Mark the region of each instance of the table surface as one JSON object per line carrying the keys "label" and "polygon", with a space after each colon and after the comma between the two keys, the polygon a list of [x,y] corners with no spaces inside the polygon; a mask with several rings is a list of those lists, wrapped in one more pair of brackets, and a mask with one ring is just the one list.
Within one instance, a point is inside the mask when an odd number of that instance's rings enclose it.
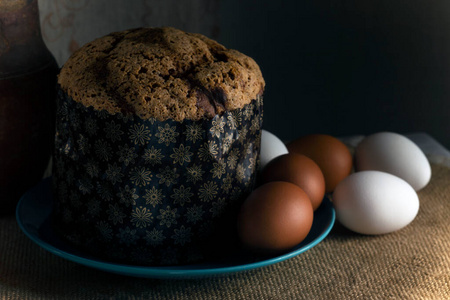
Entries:
{"label": "table surface", "polygon": [[[432,163],[433,174],[429,185],[419,192],[421,207],[418,215],[412,223],[402,230],[384,236],[366,236],[355,234],[345,229],[337,222],[329,235],[322,243],[298,256],[277,264],[254,270],[223,276],[199,279],[167,280],[136,278],[104,272],[67,261],[48,252],[36,245],[21,232],[13,216],[0,218],[0,299],[7,299],[369,299],[445,299],[450,296],[450,254],[450,221],[447,216],[450,210],[450,152],[434,139],[425,133],[416,133],[407,136],[419,145]],[[362,136],[342,137],[349,146],[354,146],[361,140]]]}

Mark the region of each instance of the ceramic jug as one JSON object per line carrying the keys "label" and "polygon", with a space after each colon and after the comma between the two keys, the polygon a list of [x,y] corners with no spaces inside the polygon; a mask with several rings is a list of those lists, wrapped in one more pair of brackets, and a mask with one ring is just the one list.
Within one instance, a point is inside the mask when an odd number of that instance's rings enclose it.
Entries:
{"label": "ceramic jug", "polygon": [[0,0],[0,215],[12,214],[19,199],[25,192],[40,181],[47,166],[51,155],[54,131],[55,88],[58,65],[44,43],[41,35],[37,0]]}

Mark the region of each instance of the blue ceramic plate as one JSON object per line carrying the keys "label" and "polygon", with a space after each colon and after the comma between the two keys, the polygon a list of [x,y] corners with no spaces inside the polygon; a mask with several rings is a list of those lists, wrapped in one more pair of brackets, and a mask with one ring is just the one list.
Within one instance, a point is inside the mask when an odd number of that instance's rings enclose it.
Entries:
{"label": "blue ceramic plate", "polygon": [[137,266],[112,263],[79,251],[58,238],[50,225],[50,217],[52,210],[51,178],[47,178],[23,196],[18,204],[16,212],[17,222],[24,233],[33,241],[43,248],[65,259],[90,267],[99,269],[104,271],[139,277],[156,278],[192,278],[222,275],[263,267],[283,261],[298,255],[312,248],[324,239],[330,231],[335,221],[335,212],[331,203],[327,197],[316,211],[314,215],[314,220],[311,231],[304,241],[295,247],[289,252],[274,256],[256,256],[245,253],[236,253],[220,260],[187,265],[173,266]]}

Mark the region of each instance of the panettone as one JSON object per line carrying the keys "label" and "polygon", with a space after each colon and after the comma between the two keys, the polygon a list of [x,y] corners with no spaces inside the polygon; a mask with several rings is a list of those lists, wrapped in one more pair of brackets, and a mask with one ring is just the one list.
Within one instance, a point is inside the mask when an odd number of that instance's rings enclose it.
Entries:
{"label": "panettone", "polygon": [[202,35],[188,33],[172,28],[141,28],[138,29],[114,33],[85,45],[67,61],[59,76],[59,83],[68,96],[87,107],[91,106],[97,110],[104,109],[112,114],[120,112],[134,114],[143,119],[154,118],[161,121],[169,119],[180,121],[187,119],[196,120],[240,108],[263,94],[264,82],[260,69],[254,60],[235,50],[231,50]]}
{"label": "panettone", "polygon": [[229,49],[201,35],[188,33],[172,28],[141,28],[110,34],[85,45],[70,57],[60,72],[59,81],[53,175],[54,199],[54,226],[60,236],[75,247],[107,260],[144,265],[182,264],[204,259],[234,238],[236,210],[253,187],[258,163],[262,120],[262,95],[265,82],[255,61],[241,53]]}

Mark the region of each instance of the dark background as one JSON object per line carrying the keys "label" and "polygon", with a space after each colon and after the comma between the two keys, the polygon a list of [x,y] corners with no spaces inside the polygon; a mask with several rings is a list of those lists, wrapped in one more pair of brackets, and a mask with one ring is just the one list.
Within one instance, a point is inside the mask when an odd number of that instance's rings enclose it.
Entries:
{"label": "dark background", "polygon": [[380,131],[392,131],[400,133],[427,132],[450,149],[450,89],[450,0],[212,0],[40,0],[40,7],[43,38],[61,66],[71,53],[87,42],[114,31],[144,26],[172,26],[191,32],[199,32],[217,40],[229,48],[234,48],[254,58],[260,66],[266,79],[264,127],[286,141],[308,133],[325,133],[337,136],[374,133]]}
{"label": "dark background", "polygon": [[450,1],[417,0],[403,1],[388,0],[368,1],[311,1],[227,0],[220,2],[220,30],[215,38],[229,48],[234,48],[254,58],[260,66],[266,81],[264,128],[274,133],[284,140],[290,140],[302,135],[312,133],[324,133],[338,136],[358,134],[368,134],[380,131],[391,131],[402,133],[425,131],[450,149],[450,88]]}

